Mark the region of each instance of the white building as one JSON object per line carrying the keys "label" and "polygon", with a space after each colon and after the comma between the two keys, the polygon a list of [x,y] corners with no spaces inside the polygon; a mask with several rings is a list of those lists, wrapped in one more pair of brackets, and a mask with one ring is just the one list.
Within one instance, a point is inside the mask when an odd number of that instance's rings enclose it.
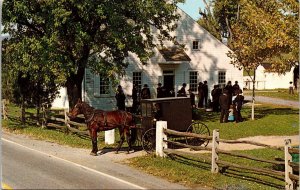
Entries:
{"label": "white building", "polygon": [[[130,64],[126,70],[126,75],[119,79],[122,86],[127,97],[127,106],[131,106],[131,94],[133,83],[138,83],[140,87],[147,83],[150,89],[152,98],[156,98],[156,89],[159,82],[169,89],[174,88],[176,93],[185,82],[187,85],[186,91],[190,88],[197,94],[197,84],[206,80],[208,83],[209,95],[215,84],[225,85],[229,81],[238,81],[242,89],[243,87],[243,71],[236,68],[230,63],[230,59],[226,54],[230,49],[204,29],[186,13],[179,9],[181,17],[178,22],[178,28],[171,34],[176,36],[176,41],[181,44],[185,44],[185,48],[181,49],[170,42],[164,42],[164,47],[159,47],[154,49],[155,55],[150,59],[146,65],[143,65],[135,54],[131,53],[127,59]],[[115,109],[116,105],[115,94],[115,87],[106,79],[91,73],[89,69],[86,69],[83,85],[83,100],[87,102],[94,107],[106,110]]]}
{"label": "white building", "polygon": [[[279,73],[269,71],[269,66],[271,65],[265,64],[258,66],[255,75],[256,73],[256,78],[255,89],[261,90],[266,89],[280,89],[278,88],[288,89],[289,87],[289,83],[294,81],[294,70],[295,68],[293,67],[284,74],[277,74]],[[248,76],[244,76],[244,88],[251,89],[252,89],[253,85],[253,83],[250,77]]]}

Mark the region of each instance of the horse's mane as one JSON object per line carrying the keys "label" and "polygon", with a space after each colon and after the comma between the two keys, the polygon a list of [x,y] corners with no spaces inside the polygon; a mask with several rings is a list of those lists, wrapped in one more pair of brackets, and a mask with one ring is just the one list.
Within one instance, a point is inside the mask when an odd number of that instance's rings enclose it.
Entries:
{"label": "horse's mane", "polygon": [[96,109],[94,108],[87,103],[86,102],[82,102],[82,107],[88,112],[92,112]]}

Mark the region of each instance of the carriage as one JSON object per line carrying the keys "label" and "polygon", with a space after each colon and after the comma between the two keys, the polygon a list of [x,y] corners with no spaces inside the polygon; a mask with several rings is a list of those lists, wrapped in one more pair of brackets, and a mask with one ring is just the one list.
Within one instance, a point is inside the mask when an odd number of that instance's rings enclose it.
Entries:
{"label": "carriage", "polygon": [[[199,121],[193,121],[192,116],[192,111],[191,107],[190,98],[186,97],[172,97],[168,98],[146,99],[141,100],[140,105],[140,116],[141,120],[139,125],[138,123],[138,138],[141,142],[143,148],[146,152],[151,153],[155,150],[156,132],[156,128],[155,128],[157,120],[167,121],[167,128],[173,130],[183,132],[189,132],[209,136],[210,132],[207,126],[203,123]],[[186,144],[196,146],[206,146],[209,142],[208,140],[199,138],[191,137],[186,138],[180,137],[174,137],[170,136],[172,141],[179,141]]]}
{"label": "carriage", "polygon": [[[182,132],[190,132],[209,136],[210,132],[206,125],[198,121],[193,122],[192,117],[192,111],[190,102],[190,98],[184,97],[179,97],[175,98],[169,98],[147,99],[141,100],[140,104],[141,110],[141,115],[136,115],[122,110],[106,111],[93,108],[88,103],[82,102],[79,98],[73,109],[68,114],[69,118],[72,119],[76,117],[80,114],[83,114],[89,131],[92,143],[92,148],[91,155],[96,156],[98,151],[97,142],[97,132],[109,130],[117,128],[119,129],[120,137],[120,142],[116,149],[116,154],[119,151],[125,139],[125,135],[128,145],[128,154],[131,149],[131,146],[137,137],[139,141],[137,142],[142,142],[143,149],[149,153],[153,152],[155,148],[156,134],[156,121],[159,120],[167,121],[168,128],[174,130]],[[194,137],[178,138],[172,137],[173,139],[183,141],[189,145],[198,146],[207,146],[209,140]],[[136,118],[140,119],[139,125],[135,119]]]}

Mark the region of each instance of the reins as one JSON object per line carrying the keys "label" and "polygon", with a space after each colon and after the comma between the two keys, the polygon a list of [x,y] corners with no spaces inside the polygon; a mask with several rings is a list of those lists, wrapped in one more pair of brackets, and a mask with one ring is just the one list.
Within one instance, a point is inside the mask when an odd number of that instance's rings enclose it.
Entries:
{"label": "reins", "polygon": [[95,114],[94,109],[92,115],[89,119],[85,120],[86,123],[90,123],[88,122],[92,121],[93,118]]}

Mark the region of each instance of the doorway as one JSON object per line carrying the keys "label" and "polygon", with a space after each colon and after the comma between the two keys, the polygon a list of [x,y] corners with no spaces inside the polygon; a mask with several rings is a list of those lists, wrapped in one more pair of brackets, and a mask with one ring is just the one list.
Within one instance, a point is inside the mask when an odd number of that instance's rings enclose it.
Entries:
{"label": "doorway", "polygon": [[[170,92],[173,91],[174,93],[174,85],[175,81],[174,80],[175,78],[174,71],[170,70],[166,70],[164,71],[163,72],[163,86],[165,87],[166,91],[166,92]],[[170,93],[171,94],[167,93],[168,95],[166,96],[174,96],[174,94]]]}

